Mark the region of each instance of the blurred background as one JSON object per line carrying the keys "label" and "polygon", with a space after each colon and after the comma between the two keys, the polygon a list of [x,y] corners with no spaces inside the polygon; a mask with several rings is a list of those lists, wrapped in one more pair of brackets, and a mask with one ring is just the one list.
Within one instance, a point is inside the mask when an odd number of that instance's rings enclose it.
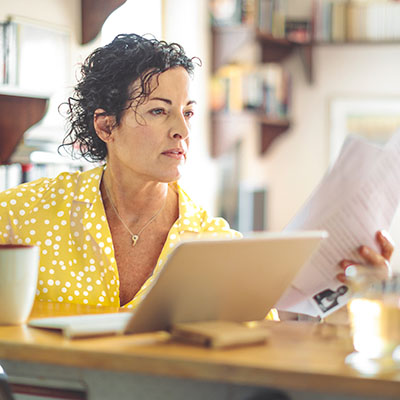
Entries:
{"label": "blurred background", "polygon": [[[347,134],[358,134],[379,144],[384,143],[400,126],[400,2],[391,0],[71,0],[2,0],[0,4],[0,190],[44,175],[51,176],[63,170],[85,169],[91,166],[80,160],[72,161],[55,153],[64,135],[64,120],[57,108],[69,95],[79,73],[79,65],[93,49],[110,41],[118,33],[152,34],[158,38],[181,43],[189,56],[198,56],[203,64],[195,70],[194,86],[198,109],[193,125],[190,157],[182,184],[192,197],[212,213],[226,217],[233,227],[244,232],[263,230],[281,230],[297,212],[332,164]],[[400,244],[400,223],[397,216],[391,231],[396,241]]]}

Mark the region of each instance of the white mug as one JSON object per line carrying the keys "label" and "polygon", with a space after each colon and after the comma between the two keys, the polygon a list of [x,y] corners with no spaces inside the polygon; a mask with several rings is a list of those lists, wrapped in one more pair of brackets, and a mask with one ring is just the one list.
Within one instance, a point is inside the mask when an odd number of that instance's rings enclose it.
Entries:
{"label": "white mug", "polygon": [[17,244],[2,244],[0,247],[0,325],[15,325],[24,323],[31,312],[36,293],[38,275],[39,259],[39,248],[36,246]]}

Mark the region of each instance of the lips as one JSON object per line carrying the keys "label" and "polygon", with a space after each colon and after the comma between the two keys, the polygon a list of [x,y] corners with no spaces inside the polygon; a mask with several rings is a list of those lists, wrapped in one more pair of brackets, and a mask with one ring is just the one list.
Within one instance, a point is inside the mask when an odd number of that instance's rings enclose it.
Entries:
{"label": "lips", "polygon": [[183,149],[179,148],[172,148],[174,149],[169,149],[163,152],[162,154],[166,156],[178,159],[185,159],[186,157],[186,153]]}

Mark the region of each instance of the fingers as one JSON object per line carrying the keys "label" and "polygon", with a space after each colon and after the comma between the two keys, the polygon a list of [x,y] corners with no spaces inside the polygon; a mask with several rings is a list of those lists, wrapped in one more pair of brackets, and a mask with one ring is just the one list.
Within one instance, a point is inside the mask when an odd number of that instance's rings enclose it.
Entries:
{"label": "fingers", "polygon": [[[386,231],[382,230],[376,233],[376,239],[381,251],[382,252],[378,253],[367,246],[363,245],[358,248],[358,252],[363,259],[364,259],[366,264],[380,268],[384,268],[381,270],[386,276],[388,273],[389,277],[391,273],[390,260],[394,250],[394,243],[392,239]],[[345,283],[347,282],[347,278],[345,272],[349,266],[358,264],[360,263],[350,260],[345,259],[340,261],[338,265],[343,271],[336,276],[339,281]]]}
{"label": "fingers", "polygon": [[394,243],[388,232],[381,230],[383,231],[378,231],[376,235],[376,239],[381,249],[381,253],[384,258],[389,261],[390,261],[392,255],[394,250]]}
{"label": "fingers", "polygon": [[387,266],[388,260],[380,254],[376,252],[367,246],[363,245],[359,247],[358,252],[363,259],[369,264],[375,266]]}
{"label": "fingers", "polygon": [[356,262],[349,260],[343,259],[345,260],[341,260],[338,265],[340,265],[338,266],[344,270],[351,265],[357,264],[356,263]]}
{"label": "fingers", "polygon": [[368,263],[373,266],[373,267],[378,268],[383,272],[385,277],[390,276],[392,273],[391,266],[389,260],[374,251],[368,247],[366,246],[361,246],[359,249],[359,253],[366,261]]}
{"label": "fingers", "polygon": [[381,230],[376,233],[376,239],[381,250],[381,254],[374,251],[370,248],[366,246],[361,246],[358,250],[359,254],[370,264],[374,266],[380,267],[384,267],[388,275],[390,276],[391,272],[390,260],[394,250],[394,246],[393,241],[390,236],[386,231]]}
{"label": "fingers", "polygon": [[336,275],[336,277],[340,282],[345,283],[347,282],[345,271],[349,266],[356,264],[354,261],[343,259],[345,260],[341,260],[338,265],[345,272],[342,272]]}

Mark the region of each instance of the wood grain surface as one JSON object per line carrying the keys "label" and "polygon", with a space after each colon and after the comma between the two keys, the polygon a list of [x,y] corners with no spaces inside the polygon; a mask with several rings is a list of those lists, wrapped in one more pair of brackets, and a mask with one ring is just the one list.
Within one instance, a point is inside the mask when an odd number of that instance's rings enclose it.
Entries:
{"label": "wood grain surface", "polygon": [[[0,359],[28,361],[75,367],[79,367],[195,379],[298,390],[318,391],[330,393],[345,393],[357,395],[378,395],[382,398],[397,398],[400,393],[400,370],[387,375],[371,378],[363,377],[344,363],[346,355],[353,351],[348,327],[306,322],[280,322],[264,321],[259,324],[270,332],[267,344],[238,347],[230,349],[218,350],[172,341],[166,332],[158,332],[146,334],[70,340],[66,339],[58,332],[35,328],[30,328],[25,325],[0,327]],[[116,308],[107,308],[46,303],[39,303],[34,306],[32,317],[79,314],[98,312],[116,312]]]}

